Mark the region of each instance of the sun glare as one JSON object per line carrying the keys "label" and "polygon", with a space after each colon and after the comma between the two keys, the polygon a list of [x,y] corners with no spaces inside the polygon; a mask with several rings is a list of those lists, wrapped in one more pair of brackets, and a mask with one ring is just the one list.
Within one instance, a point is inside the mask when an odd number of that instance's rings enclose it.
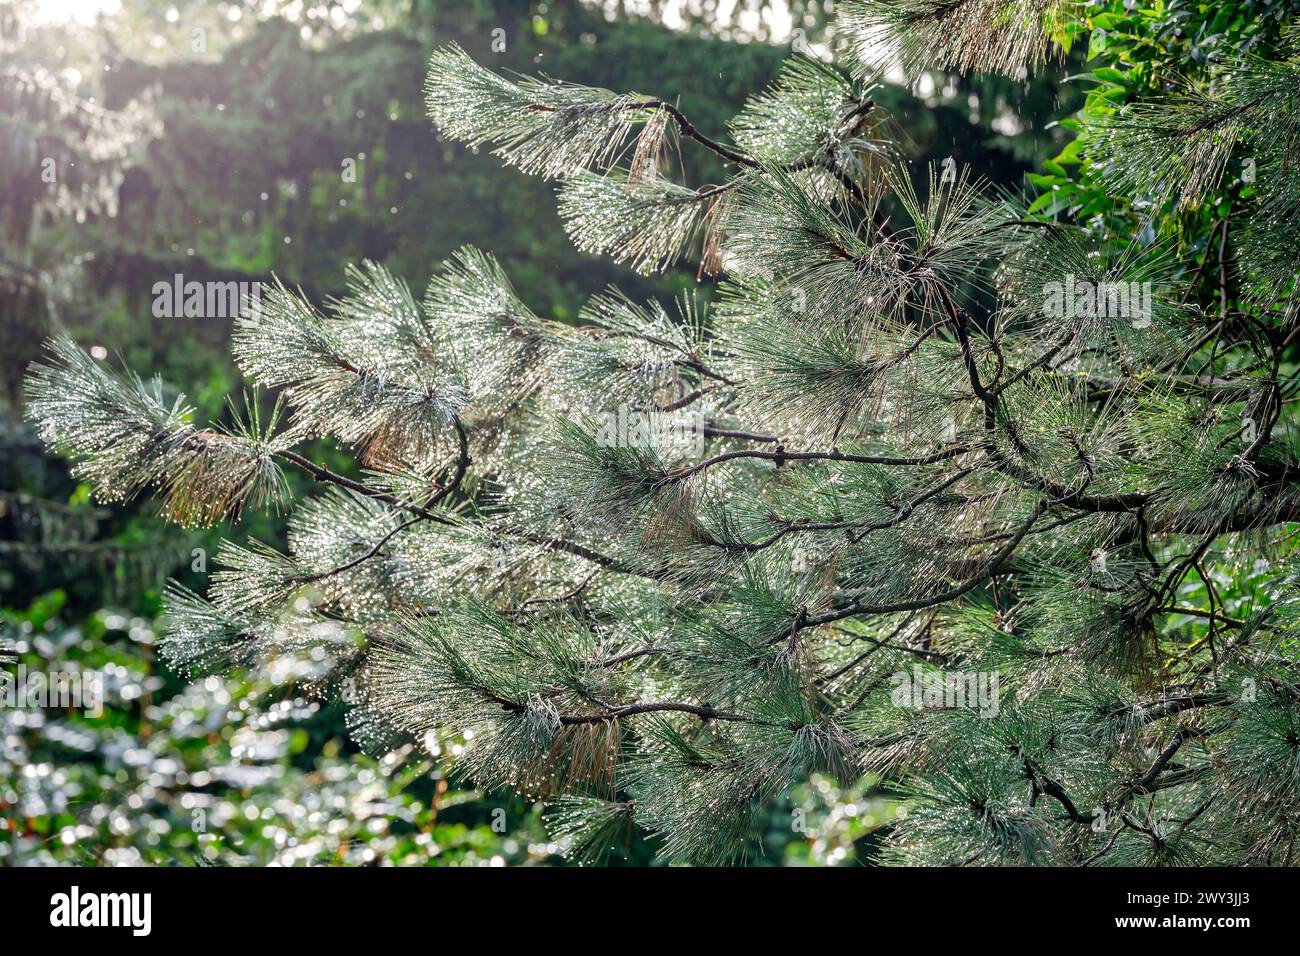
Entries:
{"label": "sun glare", "polygon": [[112,14],[120,11],[121,5],[120,0],[38,0],[34,6],[37,21],[50,23],[59,22],[74,22],[85,25],[91,25],[100,14]]}

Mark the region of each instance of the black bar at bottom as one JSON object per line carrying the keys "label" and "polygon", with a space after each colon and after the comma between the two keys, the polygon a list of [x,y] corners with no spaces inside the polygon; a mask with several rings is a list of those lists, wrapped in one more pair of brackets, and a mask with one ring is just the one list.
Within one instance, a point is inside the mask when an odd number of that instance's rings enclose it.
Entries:
{"label": "black bar at bottom", "polygon": [[799,925],[816,936],[849,934],[866,944],[883,933],[917,941],[1131,938],[1183,940],[1194,933],[1226,944],[1243,932],[1287,929],[1295,918],[1286,872],[1269,870],[871,869],[477,869],[49,869],[0,869],[0,903],[6,942],[100,939],[156,949],[197,944],[259,947],[279,942],[381,945],[428,931],[432,940],[469,932],[491,947],[510,939],[588,947],[609,945],[611,939],[676,937],[691,949],[732,942],[781,925]]}

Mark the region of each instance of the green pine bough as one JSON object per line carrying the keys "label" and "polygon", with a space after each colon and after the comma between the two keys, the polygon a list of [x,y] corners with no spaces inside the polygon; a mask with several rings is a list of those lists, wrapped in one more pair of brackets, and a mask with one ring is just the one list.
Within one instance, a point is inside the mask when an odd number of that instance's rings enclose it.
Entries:
{"label": "green pine bough", "polygon": [[[531,311],[491,255],[465,248],[434,277],[422,301],[382,267],[365,263],[326,314],[283,285],[267,290],[237,323],[232,350],[252,385],[279,393],[275,411],[202,426],[160,383],[113,374],[65,338],[29,373],[29,412],[42,434],[108,502],[152,489],[175,521],[204,525],[286,502],[285,468],[307,471],[324,489],[294,508],[284,554],[260,542],[223,545],[207,596],[172,587],[165,650],[175,665],[196,674],[302,657],[313,693],[341,696],[366,747],[463,740],[456,767],[475,782],[547,800],[557,842],[577,858],[599,858],[635,827],[673,862],[739,863],[752,848],[754,814],[815,773],[872,778],[907,807],[885,832],[880,862],[988,865],[1292,864],[1300,828],[1300,680],[1294,534],[1300,511],[1295,429],[1300,110],[1300,54],[1287,33],[1180,84],[1164,80],[1081,130],[1083,172],[1129,219],[1050,219],[986,187],[957,161],[921,171],[908,164],[872,94],[873,56],[919,69],[1023,74],[1043,63],[1082,13],[1060,0],[952,4],[895,0],[843,5],[841,66],[800,55],[731,122],[727,141],[705,135],[668,99],[492,74],[454,46],[435,53],[427,82],[429,112],[442,133],[558,183],[560,213],[576,245],[648,272],[687,262],[716,288],[668,307],[604,291],[570,324]],[[675,157],[688,147],[712,151],[731,171],[723,183],[683,184]],[[356,450],[362,469],[345,476],[296,450],[320,436]],[[1204,242],[1183,241],[1187,215],[1235,196]],[[1243,157],[1257,175],[1237,183]]]}

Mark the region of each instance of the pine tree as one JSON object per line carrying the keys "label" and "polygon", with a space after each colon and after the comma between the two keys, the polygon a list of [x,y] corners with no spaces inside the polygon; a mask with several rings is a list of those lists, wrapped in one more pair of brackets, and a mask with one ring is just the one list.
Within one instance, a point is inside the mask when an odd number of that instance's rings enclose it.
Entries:
{"label": "pine tree", "polygon": [[[238,323],[232,349],[247,378],[281,397],[274,414],[203,427],[160,383],[114,375],[62,338],[29,377],[30,416],[108,502],[154,488],[168,518],[201,525],[288,502],[282,468],[302,468],[328,488],[293,511],[287,551],[226,543],[208,596],[171,588],[166,650],[174,664],[198,674],[300,654],[321,662],[315,690],[342,696],[367,747],[464,734],[457,768],[476,782],[546,799],[557,838],[578,858],[597,858],[635,826],[670,860],[725,864],[746,858],[755,811],[816,771],[851,779],[872,772],[908,802],[881,861],[980,865],[1293,863],[1300,820],[1300,700],[1292,524],[1300,520],[1294,424],[1300,50],[1293,35],[1103,118],[1086,136],[1087,166],[1143,224],[1118,235],[1103,219],[1047,220],[955,164],[914,171],[872,96],[875,56],[922,68],[1024,74],[1052,58],[1076,8],[1061,0],[879,0],[842,5],[840,65],[800,55],[713,140],[667,99],[494,74],[453,46],[434,54],[427,82],[429,113],[442,134],[558,184],[560,213],[576,245],[646,272],[689,261],[717,290],[667,307],[606,290],[568,324],[532,312],[492,256],[467,248],[442,267],[420,303],[402,280],[369,262],[349,273],[349,293],[321,310],[287,287],[270,289]],[[1259,182],[1234,212],[1223,289],[1211,289],[1178,230],[1243,155],[1255,159]],[[705,149],[729,163],[729,180],[697,187],[677,181],[679,151]],[[323,435],[357,451],[359,479],[319,465],[294,449]]]}

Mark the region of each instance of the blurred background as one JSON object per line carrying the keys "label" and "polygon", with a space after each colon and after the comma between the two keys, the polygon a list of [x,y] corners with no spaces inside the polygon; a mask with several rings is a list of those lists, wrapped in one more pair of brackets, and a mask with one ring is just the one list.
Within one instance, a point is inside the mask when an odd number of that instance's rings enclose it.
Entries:
{"label": "blurred background", "polygon": [[[169,576],[203,591],[218,538],[252,535],[283,546],[283,516],[250,514],[239,524],[196,534],[162,523],[150,501],[105,508],[43,448],[23,419],[22,375],[48,335],[67,330],[99,360],[160,377],[213,420],[242,388],[229,356],[230,318],[154,316],[154,284],[183,280],[261,282],[277,276],[318,302],[344,291],[345,265],[367,258],[383,262],[419,295],[439,262],[467,242],[496,254],[527,304],[562,321],[611,282],[638,298],[668,298],[697,279],[688,269],[646,278],[574,251],[563,236],[550,185],[500,167],[490,155],[443,142],[424,116],[421,87],[430,51],[453,40],[493,70],[533,73],[674,100],[708,136],[724,137],[725,123],[795,49],[827,57],[834,46],[832,3],[821,0],[551,0],[340,0],[336,2],[133,2],[129,0],[0,0],[0,659],[2,668],[103,674],[104,712],[0,705],[0,865],[80,864],[559,865],[565,861],[548,840],[540,808],[508,794],[476,791],[454,775],[454,737],[418,761],[364,757],[346,738],[342,708],[309,700],[295,685],[295,674],[269,670],[190,682],[154,661],[159,594]],[[889,76],[875,98],[893,114],[912,158],[937,162],[951,156],[1013,192],[1068,138],[1059,125],[1083,100],[1066,66],[1030,80]],[[880,831],[905,809],[869,778],[848,789],[816,779],[771,809],[754,865],[840,865],[869,862]],[[697,151],[686,155],[691,183],[718,181],[722,173]],[[631,834],[610,863],[648,863],[651,849]],[[310,454],[345,472],[351,459],[322,443]]]}

